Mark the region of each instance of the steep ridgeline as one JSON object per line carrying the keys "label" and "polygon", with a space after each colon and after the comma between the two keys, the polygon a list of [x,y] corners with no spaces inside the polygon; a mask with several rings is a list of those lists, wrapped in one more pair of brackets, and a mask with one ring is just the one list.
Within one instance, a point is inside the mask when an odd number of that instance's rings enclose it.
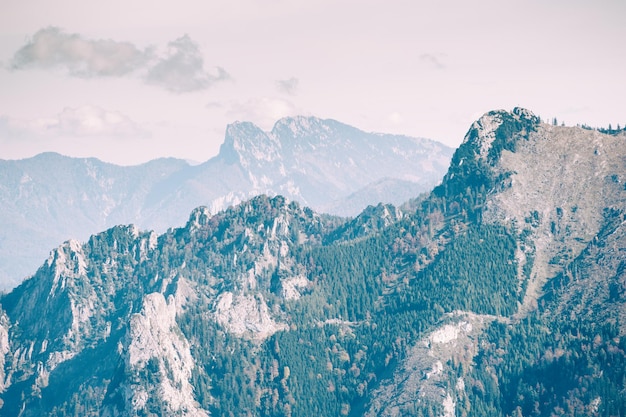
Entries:
{"label": "steep ridgeline", "polygon": [[264,132],[251,123],[240,122],[229,125],[219,155],[198,166],[190,166],[181,160],[163,159],[132,167],[120,167],[92,159],[74,159],[55,154],[44,154],[21,161],[0,161],[0,199],[3,209],[0,215],[0,288],[10,289],[35,270],[50,248],[69,238],[86,239],[92,234],[118,224],[129,224],[161,232],[174,225],[184,224],[188,212],[204,204],[213,213],[260,194],[285,196],[322,212],[353,216],[369,205],[381,202],[399,204],[432,188],[443,177],[453,151],[437,142],[401,136],[367,133],[332,120],[323,120],[311,117],[298,117],[279,120],[271,132]]}
{"label": "steep ridgeline", "polygon": [[246,176],[252,183],[256,193],[281,194],[321,212],[353,217],[370,204],[385,203],[400,204],[430,189],[440,181],[448,166],[452,150],[434,141],[412,138],[405,136],[368,133],[333,120],[325,120],[309,117],[284,118],[277,122],[271,132],[264,132],[251,123],[236,123],[228,126],[225,141],[220,152],[226,161],[240,165]]}
{"label": "steep ridgeline", "polygon": [[[159,235],[119,225],[82,243],[70,240],[55,250],[35,275],[1,299],[0,330],[0,416],[78,415],[281,416],[416,416],[625,415],[626,363],[626,257],[624,136],[611,136],[588,130],[544,125],[526,109],[489,112],[471,126],[442,183],[427,197],[414,202],[415,210],[408,214],[388,204],[369,207],[352,220],[318,214],[284,198],[260,196],[215,214],[203,207],[194,210],[185,226]],[[268,164],[277,162],[263,150]]]}

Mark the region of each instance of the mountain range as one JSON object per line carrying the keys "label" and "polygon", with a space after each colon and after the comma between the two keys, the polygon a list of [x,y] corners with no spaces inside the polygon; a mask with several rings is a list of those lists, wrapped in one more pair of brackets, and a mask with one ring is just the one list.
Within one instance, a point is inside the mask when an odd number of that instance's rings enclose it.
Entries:
{"label": "mountain range", "polygon": [[185,225],[160,234],[129,226],[116,226],[80,242],[72,239],[57,247],[33,276],[0,299],[0,392],[2,416],[162,416],[582,416],[626,415],[626,160],[625,133],[611,135],[582,128],[547,125],[526,109],[491,111],[472,124],[440,184],[406,211],[387,203],[368,207],[352,219],[324,215],[281,196],[258,196],[217,212],[203,206],[192,210]]}
{"label": "mountain range", "polygon": [[213,213],[260,194],[282,195],[321,212],[353,217],[370,204],[387,203],[399,204],[431,189],[443,177],[453,150],[434,141],[395,135],[368,133],[333,120],[324,120],[312,117],[295,117],[278,120],[271,132],[265,132],[250,122],[236,122],[226,128],[225,140],[218,155],[202,164],[193,167],[180,159],[159,159],[137,166],[122,167],[91,159],[72,158],[50,153],[23,160],[0,160],[0,199],[3,209],[0,215],[0,288],[9,289],[34,272],[51,248],[70,238],[85,240],[92,234],[119,224],[136,224],[139,228],[164,232],[167,228],[184,224],[188,212],[203,204]]}

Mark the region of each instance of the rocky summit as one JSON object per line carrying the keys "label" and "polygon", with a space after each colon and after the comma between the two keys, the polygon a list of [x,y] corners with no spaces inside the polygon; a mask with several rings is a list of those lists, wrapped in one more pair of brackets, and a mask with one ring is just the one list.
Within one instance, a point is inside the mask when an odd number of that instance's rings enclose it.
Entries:
{"label": "rocky summit", "polygon": [[[353,218],[326,216],[282,196],[257,196],[218,212],[204,206],[194,209],[185,225],[160,234],[129,226],[115,226],[82,242],[71,240],[55,249],[35,274],[1,299],[0,330],[0,415],[215,416],[479,416],[626,415],[626,274],[626,185],[626,134],[544,124],[528,110],[488,112],[471,126],[440,185],[402,211],[389,204],[372,205]],[[266,149],[286,149],[275,143],[278,133],[266,134],[247,123],[230,128],[256,132],[254,146],[234,140],[223,146],[255,156],[254,164],[288,165]],[[312,121],[288,120],[276,125],[275,132],[287,130],[299,138],[318,128]],[[324,147],[312,142],[300,146]]]}

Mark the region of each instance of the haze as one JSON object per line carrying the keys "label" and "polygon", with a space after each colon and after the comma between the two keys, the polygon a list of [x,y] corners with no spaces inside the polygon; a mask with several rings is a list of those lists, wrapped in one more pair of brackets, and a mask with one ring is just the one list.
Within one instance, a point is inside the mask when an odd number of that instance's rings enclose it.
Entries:
{"label": "haze", "polygon": [[626,123],[623,100],[626,95],[626,54],[621,53],[626,35],[626,3],[620,0],[584,1],[383,1],[196,1],[160,2],[146,1],[4,0],[0,17],[0,159],[26,158],[48,150],[72,156],[92,156],[119,164],[136,164],[165,155],[203,162],[218,153],[226,125],[236,120],[252,121],[268,131],[280,117],[302,114],[335,119],[365,130],[431,138],[457,147],[472,121],[488,110],[524,106],[544,118],[603,127]]}

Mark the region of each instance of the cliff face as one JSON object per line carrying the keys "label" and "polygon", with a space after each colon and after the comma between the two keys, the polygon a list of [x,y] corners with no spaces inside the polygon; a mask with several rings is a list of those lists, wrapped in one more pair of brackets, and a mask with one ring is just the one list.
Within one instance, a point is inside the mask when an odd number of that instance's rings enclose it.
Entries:
{"label": "cliff face", "polygon": [[167,302],[161,292],[147,294],[143,299],[141,311],[131,316],[126,335],[119,347],[123,362],[121,373],[126,376],[117,386],[109,387],[108,398],[110,403],[105,406],[102,415],[140,415],[151,410],[170,415],[201,417],[209,416],[208,412],[200,407],[194,396],[194,388],[191,383],[192,371],[196,365],[191,353],[189,343],[176,323],[177,305],[176,297],[169,295]]}

